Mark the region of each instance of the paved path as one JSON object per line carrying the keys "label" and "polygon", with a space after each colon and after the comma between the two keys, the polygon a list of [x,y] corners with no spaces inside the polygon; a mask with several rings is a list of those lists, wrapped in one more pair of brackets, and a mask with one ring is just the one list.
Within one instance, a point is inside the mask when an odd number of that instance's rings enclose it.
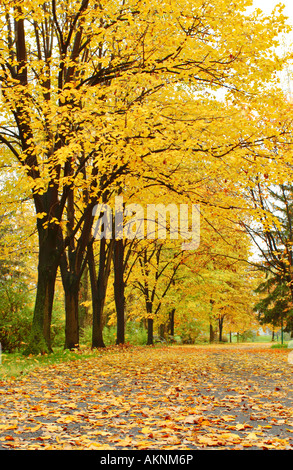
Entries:
{"label": "paved path", "polygon": [[103,352],[93,358],[36,370],[21,379],[0,384],[0,449],[53,449],[134,450],[159,449],[163,450],[248,449],[262,449],[293,450],[293,365],[288,363],[288,351],[271,349],[259,345],[192,347],[176,346],[160,348],[118,348]]}

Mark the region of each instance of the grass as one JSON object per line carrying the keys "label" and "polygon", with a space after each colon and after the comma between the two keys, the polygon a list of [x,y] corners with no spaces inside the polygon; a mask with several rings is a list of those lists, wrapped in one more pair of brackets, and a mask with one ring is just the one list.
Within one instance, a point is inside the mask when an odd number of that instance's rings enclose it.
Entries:
{"label": "grass", "polygon": [[54,352],[50,354],[24,356],[22,352],[6,353],[2,353],[0,364],[0,381],[5,381],[11,379],[17,379],[37,368],[43,367],[47,367],[64,362],[67,362],[86,359],[99,356],[117,351],[117,348],[128,348],[129,345],[121,346],[123,345],[110,345],[105,348],[101,348],[93,349],[82,344],[79,349],[71,350],[66,350],[62,347],[54,348]]}
{"label": "grass", "polygon": [[78,360],[82,358],[86,359],[86,358],[101,354],[101,350],[92,350],[83,348],[79,350],[68,351],[60,348],[55,350],[52,354],[48,354],[35,356],[24,356],[21,352],[13,353],[2,353],[0,367],[0,380],[5,380],[14,379],[28,373],[34,369],[40,367],[44,367],[64,362]]}
{"label": "grass", "polygon": [[[55,348],[53,353],[49,354],[34,356],[24,356],[21,352],[9,353],[2,353],[0,364],[0,381],[4,381],[21,377],[24,375],[37,368],[51,366],[55,364],[83,359],[98,356],[105,353],[109,353],[112,349],[114,350],[118,347],[114,345],[109,345],[104,349],[99,349],[93,350],[89,347],[83,346],[79,349],[70,351],[63,348],[64,347]],[[272,344],[270,348],[279,349],[283,349],[287,348],[287,341],[283,344],[279,343]],[[232,346],[236,346],[237,343],[226,343]],[[263,342],[267,342],[267,338],[265,338]],[[258,343],[259,341],[254,342],[252,344]]]}
{"label": "grass", "polygon": [[273,344],[271,347],[271,348],[276,349],[285,349],[289,346],[288,345],[287,343],[275,343],[277,344]]}

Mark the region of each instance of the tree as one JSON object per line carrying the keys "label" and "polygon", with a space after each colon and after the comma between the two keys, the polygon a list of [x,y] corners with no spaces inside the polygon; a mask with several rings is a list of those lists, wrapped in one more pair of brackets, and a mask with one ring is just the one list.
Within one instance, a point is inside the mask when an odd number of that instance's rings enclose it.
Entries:
{"label": "tree", "polygon": [[283,184],[271,186],[267,188],[258,183],[257,190],[253,192],[254,202],[260,203],[264,214],[262,218],[263,222],[262,226],[253,230],[248,228],[260,250],[261,258],[259,264],[259,268],[266,273],[266,279],[257,287],[257,292],[261,293],[263,298],[255,307],[262,323],[271,323],[275,326],[277,325],[282,326],[287,324],[286,331],[292,331],[292,303],[293,297],[292,280],[292,245],[293,241],[292,224],[292,188],[290,184]]}
{"label": "tree", "polygon": [[[37,218],[38,244],[38,278],[31,343],[27,351],[42,352],[51,350],[50,327],[57,269],[60,265],[66,298],[66,347],[75,347],[79,339],[77,295],[91,237],[93,207],[100,201],[105,202],[119,187],[126,174],[135,174],[137,178],[188,192],[192,183],[195,195],[194,178],[189,179],[186,169],[199,167],[203,156],[207,167],[214,163],[213,172],[220,170],[222,159],[238,152],[237,160],[231,159],[235,179],[241,157],[246,155],[246,148],[262,144],[263,135],[256,134],[255,124],[248,121],[232,103],[244,98],[256,105],[257,93],[263,89],[283,63],[269,52],[279,32],[285,30],[284,17],[276,11],[270,18],[243,15],[246,1],[237,2],[237,8],[231,9],[230,1],[224,0],[210,4],[185,0],[178,5],[174,0],[151,5],[136,1],[95,3],[91,0],[81,0],[77,2],[4,0],[1,7],[0,24],[3,35],[1,39],[1,121],[0,142],[12,153],[27,178],[22,182],[31,190]],[[224,107],[214,99],[213,92],[220,89],[226,90],[230,103]],[[223,132],[216,131],[220,119]]]}
{"label": "tree", "polygon": [[114,241],[112,240],[107,244],[105,238],[100,241],[99,265],[98,276],[96,272],[93,244],[88,246],[89,257],[88,259],[91,283],[92,303],[93,312],[92,335],[92,348],[105,347],[102,331],[103,329],[103,322],[102,318],[105,302],[112,258],[113,246]]}
{"label": "tree", "polygon": [[175,282],[177,273],[180,267],[182,256],[182,251],[169,246],[165,247],[163,243],[156,240],[152,242],[146,242],[138,258],[140,269],[136,278],[133,282],[133,286],[141,292],[145,305],[145,318],[147,323],[148,335],[147,345],[152,345],[154,340],[154,320],[158,314],[166,298]]}
{"label": "tree", "polygon": [[252,200],[256,208],[260,209],[261,215],[255,223],[250,225],[246,224],[246,228],[258,249],[261,258],[255,263],[261,271],[265,273],[266,277],[259,285],[256,290],[262,297],[255,307],[261,323],[269,323],[278,326],[287,324],[288,331],[292,330],[293,275],[292,277],[292,247],[293,243],[292,220],[293,196],[291,183],[284,183],[277,185],[271,185],[258,181],[254,188],[250,191]]}
{"label": "tree", "polygon": [[259,320],[261,324],[270,324],[273,328],[278,327],[292,332],[292,318],[293,314],[292,303],[292,299],[290,294],[290,290],[284,280],[275,275],[276,276],[270,276],[256,288],[256,292],[260,293],[261,299],[256,304],[254,308],[258,315]]}

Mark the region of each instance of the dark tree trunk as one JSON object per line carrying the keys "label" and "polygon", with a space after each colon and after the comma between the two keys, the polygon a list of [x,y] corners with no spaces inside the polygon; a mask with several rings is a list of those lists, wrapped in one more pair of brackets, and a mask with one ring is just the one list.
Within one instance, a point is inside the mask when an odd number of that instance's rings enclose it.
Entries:
{"label": "dark tree trunk", "polygon": [[[65,313],[66,317],[65,334],[65,349],[72,349],[79,346],[79,293],[80,283],[87,261],[87,248],[90,243],[91,232],[93,221],[92,206],[88,205],[83,215],[83,223],[78,238],[76,234],[75,217],[75,207],[74,192],[71,188],[68,192],[67,203],[67,236],[63,243],[65,249],[60,260],[60,266],[62,279],[65,295]],[[67,172],[72,173],[71,167]]]}
{"label": "dark tree trunk", "polygon": [[218,320],[219,330],[219,342],[222,342],[223,340],[223,330],[224,316],[220,316]]}
{"label": "dark tree trunk", "polygon": [[65,343],[64,347],[71,350],[79,346],[79,281],[77,277],[73,274],[66,273],[63,283],[64,290],[65,296],[65,309],[66,313],[65,328]]}
{"label": "dark tree trunk", "polygon": [[210,299],[211,312],[210,319],[210,335],[209,342],[212,343],[215,341],[215,334],[214,329],[212,323],[212,316],[213,306],[215,302],[213,299]]}
{"label": "dark tree trunk", "polygon": [[159,334],[160,338],[165,339],[166,328],[165,324],[160,324],[159,329]]}
{"label": "dark tree trunk", "polygon": [[154,333],[154,321],[152,315],[153,303],[149,300],[146,301],[147,321],[147,333],[148,331],[147,340],[147,345],[153,345],[154,343],[154,337],[153,339]]}
{"label": "dark tree trunk", "polygon": [[89,291],[88,274],[88,265],[87,265],[82,276],[80,284],[79,299],[79,318],[80,332],[81,332],[88,326],[89,322],[89,309],[87,304],[88,300]]}
{"label": "dark tree trunk", "polygon": [[52,352],[50,331],[55,287],[55,283],[57,268],[39,263],[38,274],[37,289],[32,326],[31,331],[29,344],[25,351],[25,354],[42,354]]}
{"label": "dark tree trunk", "polygon": [[[102,329],[103,331],[102,318],[103,306],[100,297],[101,292],[98,286],[93,249],[91,244],[90,249],[88,261],[89,265],[90,279],[91,284],[92,304],[93,319],[92,330],[92,348],[96,348],[105,347],[105,344],[103,340],[103,336]],[[101,267],[101,256],[100,258],[100,269]],[[101,245],[103,240],[100,241]]]}
{"label": "dark tree trunk", "polygon": [[56,230],[45,230],[39,222],[38,232],[39,230],[39,256],[38,269],[37,288],[34,311],[31,331],[29,343],[24,353],[27,354],[42,354],[52,352],[50,331],[55,288],[55,284],[58,265],[58,256],[56,246]]}
{"label": "dark tree trunk", "polygon": [[97,278],[96,272],[93,248],[91,244],[89,247],[89,257],[88,259],[90,276],[92,297],[93,320],[92,333],[92,348],[106,347],[103,338],[103,314],[110,269],[113,246],[113,241],[111,240],[108,245],[108,249],[106,252],[106,241],[103,237],[100,241],[99,273]]}
{"label": "dark tree trunk", "polygon": [[215,341],[215,335],[213,326],[210,322],[210,327],[209,332],[210,330],[209,342],[212,343]]}
{"label": "dark tree trunk", "polygon": [[147,340],[147,345],[152,345],[154,344],[153,331],[153,327],[154,323],[153,318],[148,318],[147,321],[147,329],[148,333]]}
{"label": "dark tree trunk", "polygon": [[125,344],[125,298],[124,271],[124,243],[123,239],[118,239],[120,240],[115,240],[114,247],[114,257],[113,255],[114,263],[114,292],[116,309],[117,319],[117,333],[116,344]]}
{"label": "dark tree trunk", "polygon": [[170,335],[174,337],[174,333],[175,319],[175,310],[177,309],[173,308],[169,314],[169,327]]}

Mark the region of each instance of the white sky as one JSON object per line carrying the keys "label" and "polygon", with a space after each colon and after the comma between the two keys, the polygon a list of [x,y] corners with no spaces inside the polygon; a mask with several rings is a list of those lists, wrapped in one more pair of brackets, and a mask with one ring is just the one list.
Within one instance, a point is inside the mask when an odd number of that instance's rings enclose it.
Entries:
{"label": "white sky", "polygon": [[[253,5],[252,9],[256,8],[260,8],[264,13],[269,15],[275,7],[279,4],[285,5],[285,7],[283,11],[284,16],[288,16],[287,22],[291,27],[292,25],[292,31],[289,33],[288,38],[288,43],[286,39],[284,43],[292,44],[293,42],[293,0],[253,0]],[[250,11],[250,8],[247,10]]]}
{"label": "white sky", "polygon": [[[293,52],[293,0],[253,0],[253,8],[260,8],[264,13],[269,15],[275,7],[276,5],[280,4],[285,5],[283,12],[284,16],[288,16],[287,22],[292,28],[291,32],[285,36],[285,34],[281,40],[281,51],[289,52],[291,48]],[[282,85],[286,91],[290,96],[292,100],[293,96],[293,69],[291,64],[288,69],[283,75],[283,72],[280,76],[282,83]]]}
{"label": "white sky", "polygon": [[287,21],[293,24],[293,1],[291,0],[254,0],[254,6],[263,10],[267,14],[271,12],[276,5],[281,3],[281,4],[285,5],[285,9],[284,9],[283,13],[291,19]]}

